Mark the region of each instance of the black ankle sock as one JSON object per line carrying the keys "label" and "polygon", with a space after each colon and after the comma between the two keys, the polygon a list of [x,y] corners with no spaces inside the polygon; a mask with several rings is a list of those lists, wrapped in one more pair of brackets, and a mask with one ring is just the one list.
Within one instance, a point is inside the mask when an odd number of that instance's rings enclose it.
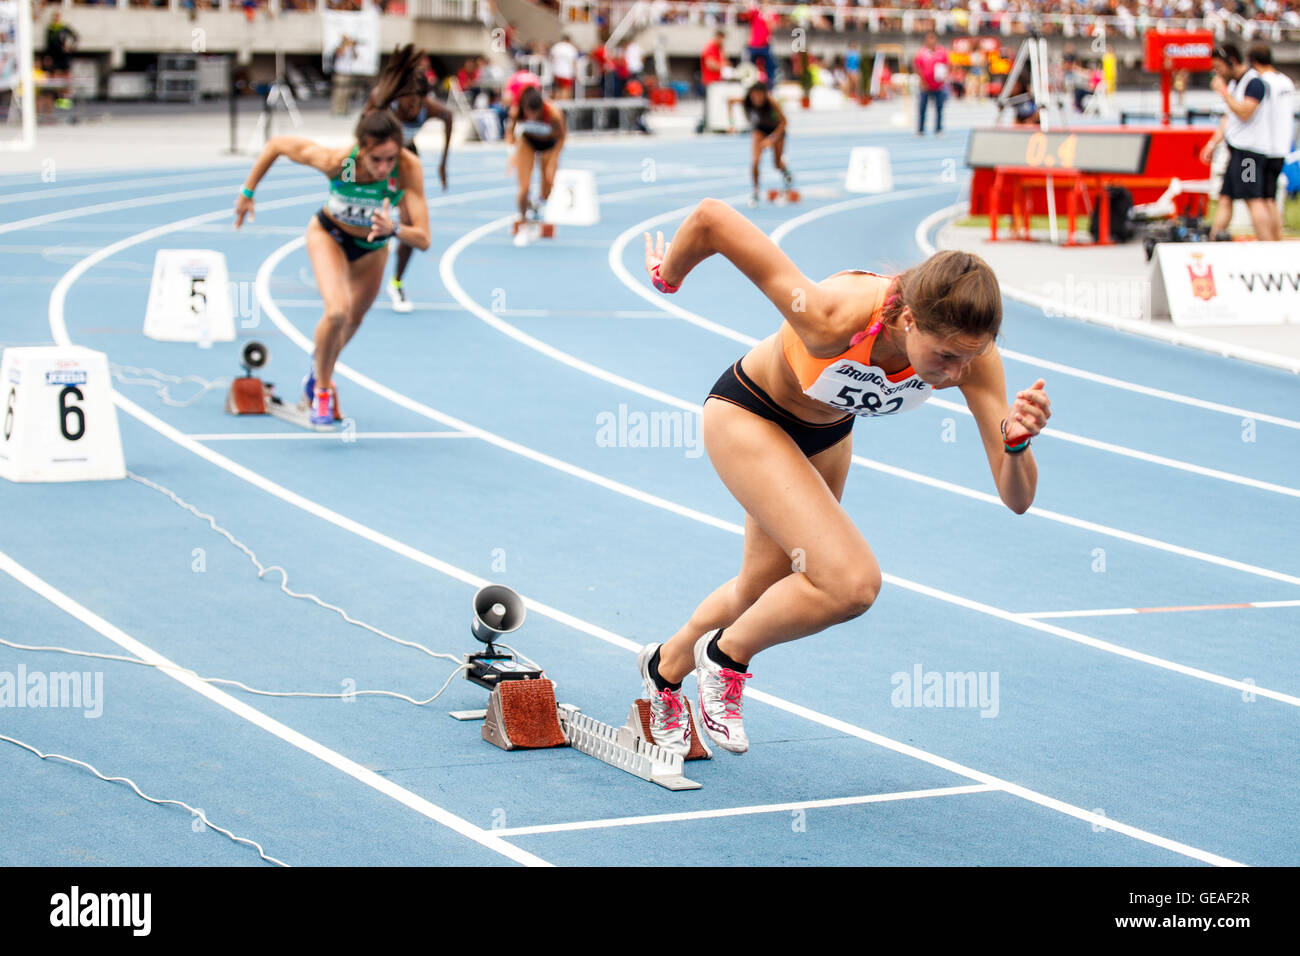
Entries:
{"label": "black ankle sock", "polygon": [[719,648],[718,643],[723,633],[723,629],[719,629],[707,647],[707,654],[710,659],[721,666],[731,669],[739,673],[744,673],[748,665],[739,663],[730,658]]}
{"label": "black ankle sock", "polygon": [[671,690],[675,692],[680,691],[682,685],[681,681],[674,684],[668,682],[659,675],[658,666],[660,659],[660,648],[656,650],[649,662],[648,667],[650,675],[658,690]]}

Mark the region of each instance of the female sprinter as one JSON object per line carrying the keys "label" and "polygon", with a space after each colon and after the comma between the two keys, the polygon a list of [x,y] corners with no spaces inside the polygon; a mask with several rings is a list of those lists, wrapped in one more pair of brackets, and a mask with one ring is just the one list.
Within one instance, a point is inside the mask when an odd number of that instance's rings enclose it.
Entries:
{"label": "female sprinter", "polygon": [[866,612],[881,587],[881,570],[869,545],[839,502],[852,455],[851,430],[856,418],[905,412],[920,405],[937,389],[959,387],[976,422],[999,497],[1017,515],[1028,510],[1034,498],[1038,473],[1028,441],[1045,426],[1051,410],[1042,379],[1018,394],[1008,409],[1003,368],[994,343],[1002,317],[999,287],[990,267],[979,257],[956,251],[943,251],[894,278],[858,271],[840,272],[818,283],[804,276],[789,258],[742,214],[718,200],[704,200],[684,222],[669,246],[646,235],[645,264],[657,289],[673,293],[699,262],[716,253],[728,259],[769,298],[785,317],[781,328],[725,371],[704,403],[701,434],[715,470],[746,512],[744,549],[739,575],[713,591],[669,642],[645,646],[637,662],[651,701],[653,742],[684,755],[690,743],[681,682],[692,669],[698,679],[701,723],[719,747],[741,754],[749,747],[741,717],[743,685],[754,657],[769,647],[807,636]]}
{"label": "female sprinter", "polygon": [[730,100],[730,105],[742,104],[748,121],[753,131],[752,142],[751,173],[753,193],[749,206],[758,206],[760,189],[759,165],[764,150],[771,148],[774,167],[781,172],[786,190],[793,188],[793,178],[783,160],[786,125],[786,118],[777,101],[762,82],[756,82],[748,90],[743,98]]}
{"label": "female sprinter", "polygon": [[[365,110],[389,108],[394,114],[403,128],[404,148],[418,157],[418,150],[414,141],[424,124],[431,118],[443,122],[445,136],[441,160],[438,170],[443,191],[447,190],[447,163],[452,137],[453,113],[430,94],[430,88],[424,69],[425,55],[409,44],[396,50],[381,75],[379,82],[369,95]],[[402,280],[412,254],[412,245],[399,241],[394,275],[387,288],[394,310],[403,313],[410,312],[413,307],[403,291]]]}
{"label": "female sprinter", "polygon": [[[567,131],[563,113],[543,97],[537,86],[522,87],[510,112],[506,132],[506,142],[516,148],[506,167],[514,166],[518,174],[519,190],[518,194],[519,228],[515,238],[525,237],[523,227],[531,210],[535,218],[541,219],[545,203],[550,195]],[[529,198],[534,164],[539,158],[541,171],[541,204],[531,204]]]}
{"label": "female sprinter", "polygon": [[[389,110],[376,110],[362,115],[353,132],[357,143],[350,148],[327,148],[305,138],[276,137],[269,140],[254,166],[235,205],[235,228],[239,228],[246,214],[253,220],[255,187],[280,155],[322,172],[330,182],[325,205],[307,225],[306,247],[325,308],[316,329],[313,366],[303,386],[312,407],[312,424],[327,425],[341,418],[332,374],[340,352],[355,333],[382,285],[389,239],[394,237],[424,251],[431,244],[421,165],[416,155],[404,150],[401,125]],[[400,221],[392,207],[401,207]]]}

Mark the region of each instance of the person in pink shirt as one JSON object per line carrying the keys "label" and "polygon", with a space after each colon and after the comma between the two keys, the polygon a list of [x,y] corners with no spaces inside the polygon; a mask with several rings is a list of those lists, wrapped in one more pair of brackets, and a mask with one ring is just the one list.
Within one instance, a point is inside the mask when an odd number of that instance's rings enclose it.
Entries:
{"label": "person in pink shirt", "polygon": [[933,99],[936,109],[936,135],[942,134],[942,112],[946,94],[946,85],[949,71],[947,50],[937,44],[937,35],[932,32],[926,34],[923,47],[916,53],[913,61],[914,69],[920,81],[917,136],[923,135],[929,102]]}
{"label": "person in pink shirt", "polygon": [[763,81],[770,90],[774,84],[775,62],[771,54],[770,41],[771,26],[775,21],[775,16],[769,14],[764,4],[754,4],[749,7],[750,21],[750,35],[748,49],[750,60],[763,71]]}

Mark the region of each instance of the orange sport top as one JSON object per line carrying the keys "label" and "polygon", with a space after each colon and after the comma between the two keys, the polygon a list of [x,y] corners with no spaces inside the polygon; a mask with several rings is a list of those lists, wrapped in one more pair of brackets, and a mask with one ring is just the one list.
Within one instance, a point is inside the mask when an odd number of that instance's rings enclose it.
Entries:
{"label": "orange sport top", "polygon": [[867,330],[854,336],[848,349],[835,357],[818,358],[811,355],[789,322],[782,324],[781,335],[783,352],[805,395],[830,406],[865,417],[893,414],[917,407],[926,401],[933,391],[931,386],[920,378],[911,367],[891,375],[871,363],[871,354],[876,337],[881,328],[880,320],[891,278],[852,270],[879,279],[876,303]]}

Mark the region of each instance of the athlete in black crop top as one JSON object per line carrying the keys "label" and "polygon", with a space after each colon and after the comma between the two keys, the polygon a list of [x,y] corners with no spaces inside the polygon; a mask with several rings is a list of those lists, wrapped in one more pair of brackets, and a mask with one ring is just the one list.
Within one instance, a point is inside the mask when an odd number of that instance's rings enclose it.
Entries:
{"label": "athlete in black crop top", "polygon": [[742,105],[753,131],[752,142],[751,175],[753,190],[750,206],[757,206],[759,197],[759,164],[764,149],[771,148],[775,168],[781,172],[786,190],[793,185],[793,177],[784,163],[783,156],[786,126],[786,119],[778,103],[764,84],[758,81],[750,87],[743,98],[730,100],[731,106]]}
{"label": "athlete in black crop top", "polygon": [[[506,129],[506,141],[515,148],[510,161],[517,173],[519,186],[518,199],[519,221],[521,225],[527,220],[531,205],[529,195],[534,165],[540,160],[541,174],[541,203],[545,203],[551,193],[566,135],[566,125],[563,113],[553,104],[544,98],[536,86],[527,86],[521,90],[518,101],[511,109]],[[540,208],[534,208],[534,214],[540,216]]]}

